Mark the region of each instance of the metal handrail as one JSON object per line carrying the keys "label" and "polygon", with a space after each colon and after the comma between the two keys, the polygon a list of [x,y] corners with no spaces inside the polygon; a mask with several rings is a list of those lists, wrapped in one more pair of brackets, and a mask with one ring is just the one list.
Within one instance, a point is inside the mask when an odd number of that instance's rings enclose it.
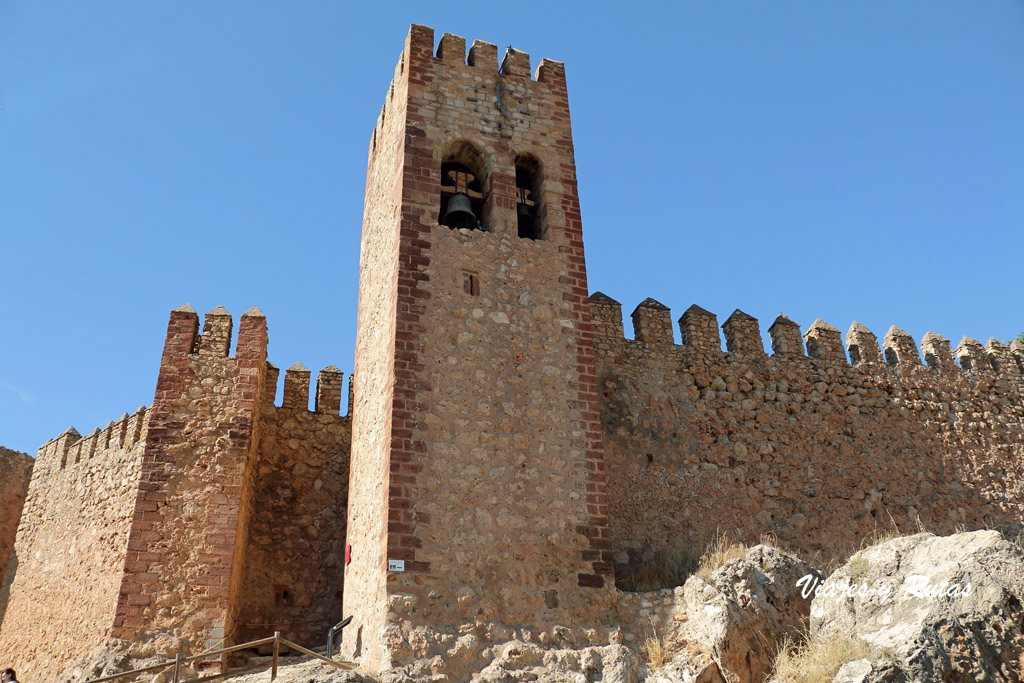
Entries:
{"label": "metal handrail", "polygon": [[265,663],[240,669],[226,671],[218,674],[181,681],[180,674],[181,665],[188,662],[203,659],[258,646],[273,643],[274,649],[272,662],[268,665],[272,668],[271,681],[277,678],[280,649],[281,645],[345,670],[355,670],[356,665],[346,662],[339,662],[309,650],[280,636],[280,632],[275,632],[274,636],[241,644],[209,651],[186,657],[179,653],[173,659],[157,664],[95,679],[87,679],[84,683],[100,683],[165,668],[174,665],[172,683],[198,683],[254,671],[269,666]]}
{"label": "metal handrail", "polygon": [[333,653],[336,634],[345,628],[353,620],[353,616],[350,615],[334,626],[328,631],[327,656],[329,658],[333,658]]}

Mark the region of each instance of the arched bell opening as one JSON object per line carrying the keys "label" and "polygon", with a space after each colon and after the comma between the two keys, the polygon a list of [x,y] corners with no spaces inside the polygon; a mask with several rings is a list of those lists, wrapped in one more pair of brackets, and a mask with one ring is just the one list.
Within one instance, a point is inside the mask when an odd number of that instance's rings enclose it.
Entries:
{"label": "arched bell opening", "polygon": [[528,154],[521,154],[516,157],[515,163],[516,179],[518,237],[526,239],[541,239],[543,235],[541,220],[540,163],[536,158]]}
{"label": "arched bell opening", "polygon": [[486,218],[485,213],[487,205],[486,167],[482,153],[476,146],[466,140],[456,140],[445,145],[440,171],[439,224],[455,229],[475,229],[486,230]]}

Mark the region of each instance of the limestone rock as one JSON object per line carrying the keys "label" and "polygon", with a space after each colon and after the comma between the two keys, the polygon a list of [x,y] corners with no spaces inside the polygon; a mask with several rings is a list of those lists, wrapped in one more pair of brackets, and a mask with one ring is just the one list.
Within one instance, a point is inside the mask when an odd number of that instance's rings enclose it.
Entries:
{"label": "limestone rock", "polygon": [[776,649],[785,636],[794,635],[805,626],[811,603],[810,599],[802,596],[798,581],[807,575],[820,576],[815,569],[802,560],[766,545],[758,545],[749,549],[743,557],[728,563],[714,571],[707,581],[695,576],[689,578],[684,587],[687,617],[679,637],[710,654],[727,679],[733,677],[741,681],[761,681],[770,670]]}
{"label": "limestone rock", "polygon": [[865,683],[872,670],[872,665],[869,659],[861,658],[846,663],[842,666],[833,679],[832,683]]}
{"label": "limestone rock", "polygon": [[893,539],[855,554],[848,562],[825,581],[813,601],[811,611],[811,638],[856,637],[869,645],[873,655],[869,664],[861,660],[845,664],[834,683],[897,681],[1022,681],[1024,666],[1024,552],[994,531],[978,531],[941,537],[926,533]]}
{"label": "limestone rock", "polygon": [[647,683],[726,683],[715,661],[708,655],[704,653],[692,653],[684,650],[662,667],[652,672],[643,680]]}

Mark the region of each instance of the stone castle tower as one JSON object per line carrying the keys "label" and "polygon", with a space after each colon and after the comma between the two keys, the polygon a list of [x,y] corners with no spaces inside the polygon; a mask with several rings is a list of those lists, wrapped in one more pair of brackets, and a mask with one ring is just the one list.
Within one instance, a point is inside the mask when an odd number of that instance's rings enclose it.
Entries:
{"label": "stone castle tower", "polygon": [[[568,101],[563,64],[544,59],[532,75],[529,55],[509,47],[498,68],[496,45],[475,40],[467,55],[464,38],[445,33],[435,54],[433,29],[413,25],[371,140],[362,238],[349,521],[351,560],[345,575],[345,612],[357,617],[345,640],[350,653],[372,664],[391,662],[379,635],[389,629],[468,623],[479,615],[514,626],[573,617],[565,607],[582,603],[575,594],[602,588],[612,569],[603,453],[582,234]],[[460,194],[472,207],[467,227],[449,227],[446,217]]]}

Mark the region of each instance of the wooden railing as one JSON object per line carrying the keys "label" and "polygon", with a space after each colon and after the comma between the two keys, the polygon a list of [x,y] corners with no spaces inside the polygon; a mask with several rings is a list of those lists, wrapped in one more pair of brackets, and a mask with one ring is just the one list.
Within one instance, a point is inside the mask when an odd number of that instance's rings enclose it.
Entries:
{"label": "wooden railing", "polygon": [[165,669],[173,665],[173,674],[172,683],[197,683],[251,672],[267,667],[267,663],[226,671],[222,673],[182,681],[180,677],[182,664],[272,643],[274,647],[271,668],[271,681],[277,678],[280,648],[283,645],[288,648],[345,670],[356,669],[355,663],[340,662],[316,653],[281,637],[279,632],[275,632],[274,636],[229,647],[209,651],[186,657],[179,653],[174,659],[145,667],[94,679],[87,679],[85,683],[100,683],[139,674]]}

